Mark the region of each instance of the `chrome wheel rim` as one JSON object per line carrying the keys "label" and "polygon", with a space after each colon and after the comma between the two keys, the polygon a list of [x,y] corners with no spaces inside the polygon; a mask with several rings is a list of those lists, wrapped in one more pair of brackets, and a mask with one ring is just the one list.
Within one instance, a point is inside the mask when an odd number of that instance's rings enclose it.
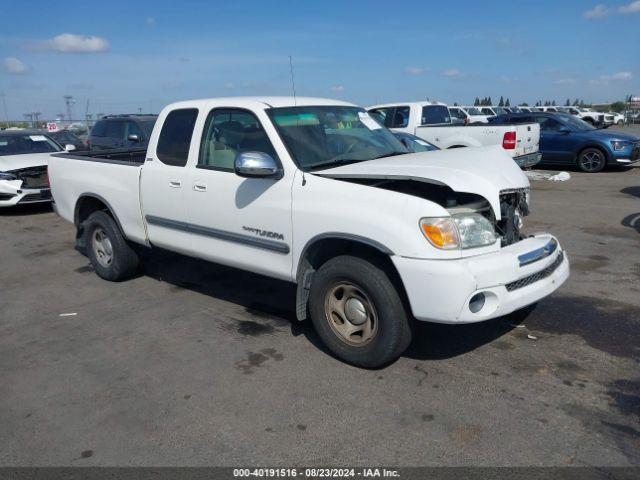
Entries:
{"label": "chrome wheel rim", "polygon": [[597,151],[593,150],[586,152],[582,155],[581,164],[586,171],[594,171],[598,169],[601,165],[603,161],[603,157],[601,153]]}
{"label": "chrome wheel rim", "polygon": [[111,242],[105,231],[101,228],[97,228],[93,231],[91,242],[93,251],[96,259],[101,266],[108,268],[111,264],[113,260],[113,250]]}
{"label": "chrome wheel rim", "polygon": [[324,305],[326,318],[331,328],[341,341],[353,346],[362,346],[367,344],[377,335],[378,325],[377,313],[373,304],[363,289],[354,283],[343,281],[336,284],[326,292]]}

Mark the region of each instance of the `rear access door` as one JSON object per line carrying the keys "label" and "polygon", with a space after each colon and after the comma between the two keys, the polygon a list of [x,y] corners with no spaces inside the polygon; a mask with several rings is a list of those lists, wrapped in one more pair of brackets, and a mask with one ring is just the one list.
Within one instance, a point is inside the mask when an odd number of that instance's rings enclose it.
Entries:
{"label": "rear access door", "polygon": [[184,207],[185,193],[189,188],[189,180],[187,166],[198,110],[194,108],[174,109],[163,118],[158,119],[162,127],[158,138],[150,142],[140,181],[140,198],[142,211],[145,218],[149,240],[154,245],[187,254],[192,254],[191,235],[187,227],[188,217]]}

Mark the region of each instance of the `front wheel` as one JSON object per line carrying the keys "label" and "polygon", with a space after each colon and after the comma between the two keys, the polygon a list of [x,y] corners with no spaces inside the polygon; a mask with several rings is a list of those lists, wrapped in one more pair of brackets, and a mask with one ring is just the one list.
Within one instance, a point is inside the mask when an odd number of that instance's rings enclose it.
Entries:
{"label": "front wheel", "polygon": [[88,248],[88,256],[97,274],[103,279],[111,281],[120,281],[131,277],[138,271],[139,260],[135,251],[124,238],[112,217],[103,211],[97,211],[90,215],[84,225],[86,244]]}
{"label": "front wheel", "polygon": [[368,368],[377,368],[396,360],[408,346],[411,340],[409,321],[399,294],[387,275],[382,269],[372,263],[357,257],[344,255],[335,258],[323,264],[314,276],[311,287],[309,302],[311,317],[315,329],[329,349],[339,358],[353,365]]}
{"label": "front wheel", "polygon": [[578,167],[584,172],[589,173],[596,173],[602,171],[606,164],[606,158],[604,152],[596,148],[587,148],[579,154],[577,162]]}

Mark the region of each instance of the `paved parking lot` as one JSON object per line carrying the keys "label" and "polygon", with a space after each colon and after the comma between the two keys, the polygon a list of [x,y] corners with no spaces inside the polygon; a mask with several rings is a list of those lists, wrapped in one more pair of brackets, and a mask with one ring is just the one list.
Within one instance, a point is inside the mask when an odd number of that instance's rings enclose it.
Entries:
{"label": "paved parking lot", "polygon": [[546,230],[556,234],[569,252],[573,273],[568,283],[527,315],[514,315],[484,324],[454,327],[423,324],[410,351],[390,367],[376,371],[357,370],[334,359],[324,350],[309,324],[294,321],[293,286],[165,252],[152,253],[145,261],[145,274],[129,282],[116,284],[99,280],[83,257],[73,250],[74,229],[45,207],[0,212],[0,366],[0,464],[7,465],[405,465],[640,465],[640,242],[640,168],[589,175],[572,172],[570,182],[533,181],[533,213],[527,220],[528,232]]}

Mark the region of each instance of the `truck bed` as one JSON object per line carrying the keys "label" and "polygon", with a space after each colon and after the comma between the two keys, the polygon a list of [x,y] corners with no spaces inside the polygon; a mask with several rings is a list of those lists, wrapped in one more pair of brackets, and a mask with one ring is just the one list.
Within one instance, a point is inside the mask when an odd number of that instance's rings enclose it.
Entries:
{"label": "truck bed", "polygon": [[127,150],[91,151],[80,154],[68,153],[51,154],[48,171],[55,208],[59,215],[71,222],[75,222],[81,200],[91,197],[108,205],[112,212],[118,212],[116,220],[128,239],[143,244],[147,242],[146,233],[140,208],[139,185],[142,167],[146,154],[145,149]]}
{"label": "truck bed", "polygon": [[84,152],[72,153],[65,153],[55,154],[55,156],[71,159],[112,163],[117,163],[138,165],[138,166],[145,162],[146,154],[146,149],[114,149],[112,150],[92,150]]}

